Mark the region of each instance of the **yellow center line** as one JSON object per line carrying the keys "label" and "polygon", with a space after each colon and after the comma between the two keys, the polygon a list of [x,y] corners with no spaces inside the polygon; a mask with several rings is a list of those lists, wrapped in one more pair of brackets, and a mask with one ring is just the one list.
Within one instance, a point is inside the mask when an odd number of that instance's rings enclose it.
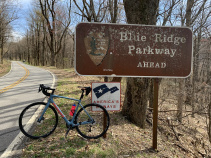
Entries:
{"label": "yellow center line", "polygon": [[10,85],[0,90],[0,94],[5,92],[14,87],[26,79],[29,75],[29,70],[17,62],[17,64],[21,66],[25,71],[26,72],[24,76],[17,81]]}

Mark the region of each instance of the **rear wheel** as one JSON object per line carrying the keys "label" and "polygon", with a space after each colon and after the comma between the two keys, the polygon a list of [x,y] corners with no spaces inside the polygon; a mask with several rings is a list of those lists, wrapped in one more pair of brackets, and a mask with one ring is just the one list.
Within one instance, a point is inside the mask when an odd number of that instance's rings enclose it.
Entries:
{"label": "rear wheel", "polygon": [[50,105],[46,111],[41,121],[39,123],[38,119],[40,118],[40,116],[46,105],[46,103],[42,102],[37,102],[27,106],[21,113],[19,117],[19,127],[23,134],[33,139],[37,139],[41,137],[45,138],[46,137],[53,133],[53,132],[56,128],[58,123],[58,115],[55,109]]}
{"label": "rear wheel", "polygon": [[[78,112],[75,119],[75,123],[78,123],[82,125],[76,126],[76,128],[79,134],[85,138],[90,139],[96,139],[104,135],[107,131],[109,127],[110,120],[109,115],[106,109],[102,106],[98,104],[87,104],[89,105],[85,105],[83,109],[82,107]],[[85,122],[87,122],[87,124],[82,124]],[[94,111],[92,110],[98,110],[96,111],[92,112]],[[89,114],[90,116],[90,117],[88,116]]]}

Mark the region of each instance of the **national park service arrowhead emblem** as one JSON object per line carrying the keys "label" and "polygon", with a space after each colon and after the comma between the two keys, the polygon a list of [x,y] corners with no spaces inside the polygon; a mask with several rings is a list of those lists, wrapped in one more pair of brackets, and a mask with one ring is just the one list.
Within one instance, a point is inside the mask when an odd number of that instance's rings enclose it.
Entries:
{"label": "national park service arrowhead emblem", "polygon": [[90,32],[88,36],[84,38],[85,48],[86,46],[86,52],[89,56],[92,61],[93,61],[96,66],[100,65],[107,54],[107,53],[109,46],[109,37],[106,37],[104,33],[100,32]]}

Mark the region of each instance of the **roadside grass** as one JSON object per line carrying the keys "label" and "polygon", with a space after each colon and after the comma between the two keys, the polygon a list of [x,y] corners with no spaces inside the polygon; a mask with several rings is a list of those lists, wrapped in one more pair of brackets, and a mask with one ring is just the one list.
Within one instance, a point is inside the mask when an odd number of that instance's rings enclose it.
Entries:
{"label": "roadside grass", "polygon": [[10,71],[11,67],[11,62],[7,60],[4,60],[2,65],[1,63],[0,66],[0,77],[1,77],[5,75]]}
{"label": "roadside grass", "polygon": [[[146,124],[146,128],[142,129],[130,122],[122,115],[121,112],[109,112],[110,118],[110,126],[106,138],[92,139],[90,140],[82,138],[75,129],[69,132],[67,138],[65,138],[66,129],[66,124],[60,116],[57,128],[54,133],[46,138],[37,140],[30,140],[26,142],[21,157],[27,158],[30,157],[44,157],[49,158],[53,157],[74,158],[120,158],[131,157],[140,158],[169,157],[200,157],[200,154],[194,151],[195,147],[192,142],[196,141],[194,135],[189,132],[199,127],[193,122],[190,127],[187,118],[184,118],[184,122],[187,122],[187,126],[182,126],[174,127],[180,135],[179,140],[176,140],[175,134],[172,130],[172,127],[165,122],[167,118],[171,116],[165,114],[159,115],[158,146],[158,150],[154,151],[152,148],[152,127],[150,124]],[[103,82],[103,78],[78,76],[73,69],[58,69],[51,67],[44,67],[54,73],[57,77],[57,84],[55,93],[59,95],[75,98],[80,98],[81,91],[77,86],[91,86],[91,82]],[[69,112],[73,103],[73,101],[62,99],[54,100],[62,110],[69,120],[70,119]],[[123,79],[121,85],[121,102],[123,102],[125,87],[125,79]],[[91,102],[90,95],[84,97],[82,104],[84,105]],[[201,121],[200,127],[204,127],[207,121]],[[171,108],[174,106],[167,103],[165,108]],[[193,121],[198,121],[197,118],[204,120],[203,118],[198,116]],[[200,133],[204,138],[208,138],[204,133]]]}
{"label": "roadside grass", "polygon": [[[65,138],[65,134],[67,129],[66,124],[63,119],[59,116],[59,123],[56,129],[53,134],[48,137],[44,139],[35,140],[31,140],[27,142],[25,148],[21,157],[73,157],[82,158],[86,157],[95,158],[106,158],[125,157],[132,156],[139,157],[140,153],[139,153],[143,148],[140,143],[146,138],[141,137],[140,132],[145,133],[149,133],[147,129],[141,129],[128,121],[121,115],[121,112],[109,112],[110,118],[110,126],[106,138],[93,139],[89,140],[83,138],[79,135],[75,129],[69,132],[67,139]],[[81,89],[77,86],[91,86],[91,82],[103,82],[103,78],[95,77],[89,77],[79,76],[75,73],[74,69],[58,69],[46,67],[44,67],[54,73],[57,77],[57,82],[55,94],[61,95],[73,98],[80,99]],[[67,118],[70,119],[69,112],[73,103],[75,102],[65,99],[56,99],[55,101],[64,113]],[[91,102],[90,96],[85,96],[82,102],[83,105],[87,104]],[[146,148],[150,148],[151,144],[151,140],[149,135],[145,144],[147,144]],[[122,92],[125,88],[124,80],[122,81]],[[150,155],[153,154],[156,154],[152,152]]]}

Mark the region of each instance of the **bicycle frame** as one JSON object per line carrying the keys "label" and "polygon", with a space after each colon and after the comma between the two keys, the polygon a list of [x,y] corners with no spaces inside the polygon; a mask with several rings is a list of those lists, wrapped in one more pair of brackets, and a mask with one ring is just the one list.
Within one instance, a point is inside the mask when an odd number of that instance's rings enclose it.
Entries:
{"label": "bicycle frame", "polygon": [[77,101],[78,103],[77,107],[76,107],[75,111],[78,111],[79,105],[81,106],[86,113],[90,119],[93,120],[92,118],[87,111],[86,111],[81,103],[81,100],[79,99],[70,98],[62,96],[57,95],[52,95],[54,94],[50,95],[50,96],[46,105],[39,119],[38,120],[39,123],[42,119],[46,111],[50,105],[51,103],[54,107],[62,117],[69,127],[71,125],[73,127],[75,127],[81,125],[92,123],[92,121],[91,122],[89,121],[80,122],[76,124],[74,122],[76,114],[76,112],[74,114],[71,120],[72,121],[69,121],[60,109],[56,104],[53,99],[54,98],[62,98],[70,100]]}

